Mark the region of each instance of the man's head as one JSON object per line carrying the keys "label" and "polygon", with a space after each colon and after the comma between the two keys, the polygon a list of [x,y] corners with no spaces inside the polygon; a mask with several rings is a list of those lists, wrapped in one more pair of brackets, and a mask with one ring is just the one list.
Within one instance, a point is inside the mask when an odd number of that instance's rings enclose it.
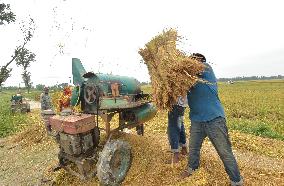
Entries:
{"label": "man's head", "polygon": [[206,60],[205,56],[199,53],[194,53],[193,52],[192,57],[195,58],[200,61],[204,63],[206,62]]}
{"label": "man's head", "polygon": [[48,94],[49,90],[49,88],[48,87],[44,87],[44,93],[47,94]]}

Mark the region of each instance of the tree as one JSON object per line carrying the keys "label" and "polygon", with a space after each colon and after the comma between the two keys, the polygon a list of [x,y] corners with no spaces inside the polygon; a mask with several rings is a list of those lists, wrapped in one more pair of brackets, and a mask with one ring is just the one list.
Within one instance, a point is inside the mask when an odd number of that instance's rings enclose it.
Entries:
{"label": "tree", "polygon": [[[15,14],[10,10],[10,5],[8,4],[1,3],[0,6],[0,25],[2,25],[6,22],[8,23],[15,22],[16,18]],[[11,62],[9,62],[5,65],[0,67],[0,88],[2,84],[4,82],[5,82],[10,75],[10,71],[11,73],[12,69],[7,68]]]}
{"label": "tree", "polygon": [[[15,60],[25,47],[28,42],[30,41],[33,36],[35,28],[34,20],[31,18],[30,18],[28,23],[21,22],[21,30],[23,34],[23,43],[15,48],[14,53],[11,57],[11,60],[5,64],[6,65],[0,67],[0,88],[2,85],[11,75],[12,68],[9,68],[13,61],[15,61]],[[14,13],[10,11],[10,6],[9,4],[5,5],[3,2],[1,5],[0,3],[0,25],[4,24],[4,21],[8,23],[8,24],[14,22],[15,22],[16,18],[14,17],[16,17]]]}
{"label": "tree", "polygon": [[0,25],[3,25],[6,21],[9,25],[9,23],[14,22],[15,22],[16,18],[16,15],[10,10],[10,6],[8,3],[7,5],[3,3],[1,3],[0,6]]}
{"label": "tree", "polygon": [[28,94],[30,90],[30,89],[32,85],[31,80],[31,73],[27,70],[30,65],[31,62],[35,62],[35,57],[36,55],[28,50],[29,49],[23,48],[19,51],[19,53],[16,58],[16,64],[23,67],[23,70],[22,77],[25,84],[25,86],[28,90]]}
{"label": "tree", "polygon": [[42,91],[43,90],[45,86],[43,84],[39,84],[35,86],[36,89]]}

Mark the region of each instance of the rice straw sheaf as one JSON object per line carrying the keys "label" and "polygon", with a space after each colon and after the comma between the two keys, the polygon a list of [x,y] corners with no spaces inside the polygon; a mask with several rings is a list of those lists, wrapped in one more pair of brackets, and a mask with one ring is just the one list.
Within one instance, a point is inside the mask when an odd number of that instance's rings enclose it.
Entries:
{"label": "rice straw sheaf", "polygon": [[148,69],[152,85],[153,91],[153,100],[158,108],[158,109],[163,110],[171,110],[172,106],[176,104],[179,96],[185,96],[188,90],[195,85],[198,81],[202,81],[198,76],[204,71],[205,65],[200,62],[195,58],[191,56],[188,56],[183,52],[177,49],[176,46],[181,37],[176,33],[178,32],[174,29],[170,29],[163,32],[155,37],[149,42],[146,44],[144,49],[140,49],[139,53],[142,57]]}

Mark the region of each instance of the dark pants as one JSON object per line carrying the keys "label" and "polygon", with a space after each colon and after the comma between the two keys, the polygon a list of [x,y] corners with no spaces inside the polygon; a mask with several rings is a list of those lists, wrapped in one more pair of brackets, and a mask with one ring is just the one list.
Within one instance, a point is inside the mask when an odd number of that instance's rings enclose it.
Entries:
{"label": "dark pants", "polygon": [[189,154],[188,168],[190,172],[198,169],[200,161],[200,151],[202,144],[204,140],[207,136],[212,143],[221,159],[224,165],[226,171],[229,177],[232,182],[240,182],[241,178],[238,166],[235,158],[233,154],[226,124],[226,119],[219,117],[207,122],[196,122],[192,121],[191,124],[190,131]]}
{"label": "dark pants", "polygon": [[185,108],[177,105],[174,105],[172,111],[168,112],[168,130],[167,128],[169,142],[171,147],[171,151],[174,152],[179,152],[179,146],[185,146],[186,144],[186,138],[184,124],[184,112]]}

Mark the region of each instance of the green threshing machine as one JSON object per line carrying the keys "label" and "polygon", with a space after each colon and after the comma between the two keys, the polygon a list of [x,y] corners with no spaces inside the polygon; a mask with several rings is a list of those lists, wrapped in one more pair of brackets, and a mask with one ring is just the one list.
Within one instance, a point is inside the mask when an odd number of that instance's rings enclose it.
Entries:
{"label": "green threshing machine", "polygon": [[[56,115],[49,118],[50,125],[57,133],[56,137],[59,144],[60,150],[58,156],[60,165],[71,173],[78,176],[83,179],[86,179],[96,175],[101,183],[105,185],[116,185],[122,182],[131,164],[131,148],[128,142],[120,140],[111,140],[111,137],[114,132],[121,131],[126,128],[136,128],[137,134],[143,135],[144,131],[144,123],[148,121],[154,117],[157,111],[155,107],[151,102],[148,94],[144,94],[141,90],[140,83],[135,79],[130,77],[88,72],[86,72],[79,59],[73,57],[72,64],[73,82],[75,86],[72,93],[71,102],[71,106],[81,105],[82,113],[78,114],[64,115]],[[103,129],[106,133],[108,140],[101,149],[100,147],[100,133]],[[119,115],[118,123],[115,128],[111,127],[110,122],[114,115]],[[99,127],[98,115],[102,118],[105,127]]]}

